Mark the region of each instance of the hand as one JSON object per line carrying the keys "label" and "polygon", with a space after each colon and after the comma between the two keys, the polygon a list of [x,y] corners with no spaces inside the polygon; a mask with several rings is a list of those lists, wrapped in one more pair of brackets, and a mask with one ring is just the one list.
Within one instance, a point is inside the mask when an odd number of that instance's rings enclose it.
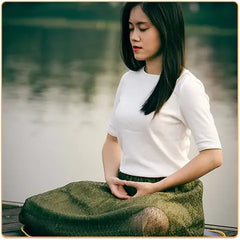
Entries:
{"label": "hand", "polygon": [[123,186],[127,184],[125,183],[128,181],[120,180],[119,178],[115,177],[110,177],[107,181],[107,183],[112,193],[112,194],[121,199],[129,199],[132,197],[128,195]]}
{"label": "hand", "polygon": [[136,194],[131,198],[133,198],[137,197],[142,196],[156,192],[155,188],[153,187],[156,186],[152,183],[146,182],[140,182],[128,181],[124,181],[125,183],[124,185],[133,187],[137,189],[137,190]]}

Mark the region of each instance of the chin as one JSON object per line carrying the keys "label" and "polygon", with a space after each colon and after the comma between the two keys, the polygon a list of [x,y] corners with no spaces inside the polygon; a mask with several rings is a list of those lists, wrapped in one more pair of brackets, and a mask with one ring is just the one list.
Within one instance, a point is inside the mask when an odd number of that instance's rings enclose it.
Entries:
{"label": "chin", "polygon": [[145,58],[138,56],[134,56],[134,58],[138,61],[145,61],[146,58]]}

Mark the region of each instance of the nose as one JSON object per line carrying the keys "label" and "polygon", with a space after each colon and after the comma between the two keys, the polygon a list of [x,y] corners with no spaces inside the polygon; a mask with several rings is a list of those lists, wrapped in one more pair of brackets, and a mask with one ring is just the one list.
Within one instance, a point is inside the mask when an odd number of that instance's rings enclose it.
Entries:
{"label": "nose", "polygon": [[131,41],[135,42],[140,41],[140,36],[138,31],[136,30],[138,29],[133,29],[130,33],[130,37]]}

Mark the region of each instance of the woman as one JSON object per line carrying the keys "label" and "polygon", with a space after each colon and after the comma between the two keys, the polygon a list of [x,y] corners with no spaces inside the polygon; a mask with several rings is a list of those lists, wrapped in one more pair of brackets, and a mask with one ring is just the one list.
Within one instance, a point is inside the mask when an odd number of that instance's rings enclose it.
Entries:
{"label": "woman", "polygon": [[[181,8],[178,3],[155,2],[151,3],[141,3],[131,2],[124,6],[122,18],[122,54],[124,62],[130,70],[122,76],[117,92],[112,116],[108,129],[107,137],[103,147],[103,160],[106,183],[82,182],[70,184],[60,189],[36,196],[27,200],[20,216],[21,221],[35,234],[62,235],[126,235],[161,236],[165,235],[174,236],[203,236],[204,220],[202,202],[202,183],[197,179],[223,164],[221,146],[210,110],[208,97],[205,92],[203,85],[190,71],[184,68],[184,24]],[[189,139],[191,131],[199,150],[199,154],[191,160],[187,158],[190,143]],[[35,216],[29,210],[35,206]],[[121,161],[121,150],[124,156]],[[44,216],[39,220],[40,215]]]}
{"label": "woman", "polygon": [[[121,80],[115,102],[114,113],[108,131],[108,135],[103,150],[103,157],[106,181],[112,192],[118,198],[127,199],[131,198],[123,186],[129,186],[138,189],[133,197],[137,197],[165,190],[175,186],[193,181],[214,169],[222,164],[222,157],[221,146],[209,108],[208,98],[205,93],[202,83],[191,74],[188,70],[184,69],[184,24],[181,10],[178,3],[127,3],[123,12],[122,29],[122,53],[125,64],[132,70],[126,73]],[[121,172],[129,175],[149,177],[167,177],[160,181],[153,183],[128,181],[120,180],[118,176],[119,167]],[[187,157],[189,149],[189,128],[191,129],[200,153],[190,162]],[[123,159],[120,165],[120,151],[119,142],[123,151]]]}

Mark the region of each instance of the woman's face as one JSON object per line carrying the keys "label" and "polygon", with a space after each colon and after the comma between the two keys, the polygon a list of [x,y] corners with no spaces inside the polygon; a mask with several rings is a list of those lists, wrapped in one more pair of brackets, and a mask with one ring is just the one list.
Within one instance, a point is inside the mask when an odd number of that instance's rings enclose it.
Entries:
{"label": "woman's face", "polygon": [[136,60],[145,61],[151,60],[155,58],[160,56],[160,48],[161,46],[159,33],[157,29],[151,22],[147,15],[143,12],[141,5],[138,5],[132,9],[130,13],[129,21],[130,39],[131,44],[133,49],[134,56]]}

